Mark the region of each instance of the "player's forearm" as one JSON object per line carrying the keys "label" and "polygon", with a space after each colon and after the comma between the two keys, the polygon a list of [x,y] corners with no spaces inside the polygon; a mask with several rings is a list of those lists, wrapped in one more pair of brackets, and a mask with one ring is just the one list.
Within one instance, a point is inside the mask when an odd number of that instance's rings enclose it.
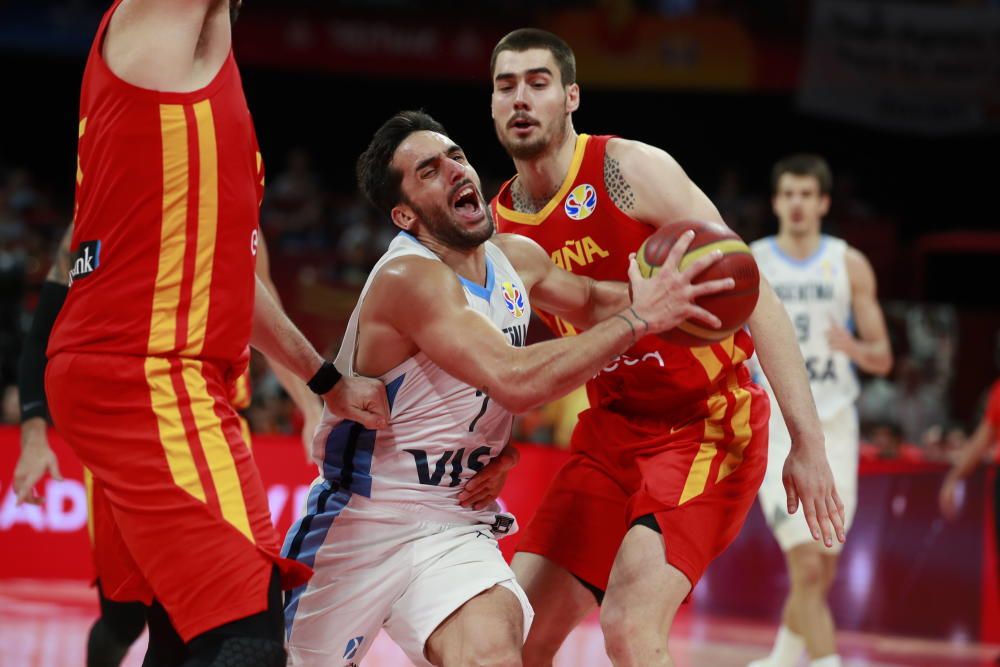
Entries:
{"label": "player's forearm", "polygon": [[271,360],[285,367],[296,377],[303,382],[311,379],[324,361],[314,348],[280,308],[261,280],[257,278],[256,283],[253,326],[250,344]]}
{"label": "player's forearm", "polygon": [[626,309],[620,316],[612,316],[577,336],[547,341],[522,348],[512,349],[509,361],[503,363],[497,374],[496,386],[487,388],[486,393],[513,412],[524,412],[561,397],[583,384],[594,376],[616,356],[621,354],[633,344],[636,336],[641,336],[645,330],[644,325]]}
{"label": "player's forearm", "polygon": [[628,284],[624,282],[612,281],[592,281],[586,308],[580,312],[578,316],[566,320],[578,328],[588,329],[628,308],[631,302],[628,291]]}
{"label": "player's forearm", "polygon": [[867,341],[855,339],[855,342],[848,354],[854,364],[867,373],[880,376],[886,376],[892,369],[892,358],[891,349],[888,341]]}
{"label": "player's forearm", "polygon": [[969,476],[983,459],[990,445],[994,440],[994,430],[987,421],[983,420],[967,442],[960,458],[949,472],[948,477],[955,479],[963,479]]}
{"label": "player's forearm", "polygon": [[792,439],[793,447],[798,443],[823,442],[821,426],[810,388],[804,360],[797,342],[795,333],[786,311],[766,280],[762,280],[759,301],[748,323],[761,366],[772,388]]}
{"label": "player's forearm", "polygon": [[270,366],[281,385],[303,415],[307,424],[310,420],[318,421],[322,412],[322,403],[316,394],[312,392],[304,382],[291,371],[284,366],[272,360]]}

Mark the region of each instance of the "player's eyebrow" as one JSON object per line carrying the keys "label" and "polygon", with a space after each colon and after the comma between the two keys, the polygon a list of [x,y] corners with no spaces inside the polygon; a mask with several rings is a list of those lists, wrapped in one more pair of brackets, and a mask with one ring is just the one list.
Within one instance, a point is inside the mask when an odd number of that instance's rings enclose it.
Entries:
{"label": "player's eyebrow", "polygon": [[[542,66],[543,67],[530,68],[523,73],[527,76],[534,74],[546,74],[550,76],[552,75],[552,71],[548,67]],[[516,74],[511,72],[500,72],[495,76],[495,80],[512,78],[516,77]]]}
{"label": "player's eyebrow", "polygon": [[434,163],[440,159],[442,155],[447,155],[449,156],[457,152],[463,152],[461,148],[456,144],[453,143],[440,153],[432,155],[417,162],[414,169],[417,172]]}

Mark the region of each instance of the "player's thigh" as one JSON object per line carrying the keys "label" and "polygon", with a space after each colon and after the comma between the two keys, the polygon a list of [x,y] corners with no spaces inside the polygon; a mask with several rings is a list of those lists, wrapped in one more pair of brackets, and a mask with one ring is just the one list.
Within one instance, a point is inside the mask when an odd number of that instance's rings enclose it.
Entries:
{"label": "player's thigh", "polygon": [[517,549],[518,553],[530,553],[543,557],[579,579],[600,594],[606,589],[608,577],[616,554],[627,529],[626,506],[628,495],[618,480],[619,471],[607,464],[590,457],[576,454],[556,475],[536,513],[521,534]]}
{"label": "player's thigh", "polygon": [[516,594],[508,587],[497,584],[469,600],[438,626],[427,640],[425,651],[428,661],[435,666],[446,667],[477,664],[484,658],[495,660],[500,664],[519,664],[524,627],[524,616],[521,603]]}
{"label": "player's thigh", "polygon": [[[470,618],[481,619],[493,610],[502,611],[476,630],[476,642],[486,641],[481,628],[489,627],[497,643],[477,645],[480,649],[519,653],[533,616],[531,605],[499,550],[496,541],[486,526],[448,526],[413,543],[413,555],[410,567],[414,573],[405,591],[394,603],[385,627],[389,635],[418,667],[430,665],[426,657],[431,636],[478,596],[495,588],[505,589],[504,595],[498,591],[473,604],[457,616],[461,621],[446,637],[465,636],[461,633],[474,626]],[[453,641],[443,645],[436,641],[437,650],[456,647]],[[503,602],[498,608],[492,604],[494,600]],[[464,649],[470,651],[477,646],[468,646]]]}
{"label": "player's thigh", "polygon": [[[190,359],[134,358],[110,355],[60,355],[56,355],[52,378],[75,386],[76,395],[57,398],[64,434],[106,496],[114,523],[143,579],[168,612],[179,634],[187,641],[215,627],[263,611],[273,564],[300,581],[308,570],[300,565],[281,562],[260,475],[242,439],[219,368]],[[111,599],[123,599],[110,590]]]}
{"label": "player's thigh", "polygon": [[623,628],[651,627],[665,631],[669,628],[677,610],[692,590],[692,583],[681,570],[667,562],[664,553],[663,535],[644,525],[636,525],[629,530],[616,557],[601,614],[601,623],[606,633]]}
{"label": "player's thigh", "polygon": [[544,649],[553,655],[569,634],[597,605],[599,596],[603,598],[603,591],[587,587],[575,576],[561,566],[538,554],[519,552],[514,555],[511,565],[518,582],[527,595],[535,614],[525,645],[525,654]]}
{"label": "player's thigh", "polygon": [[413,573],[413,545],[408,538],[414,529],[392,523],[367,520],[364,512],[355,511],[356,497],[319,479],[311,488],[307,502],[307,513],[289,532],[284,553],[314,567],[314,575],[307,584],[292,591],[285,604],[285,625],[290,665],[303,666],[360,663],[391,612],[393,602],[405,592]]}

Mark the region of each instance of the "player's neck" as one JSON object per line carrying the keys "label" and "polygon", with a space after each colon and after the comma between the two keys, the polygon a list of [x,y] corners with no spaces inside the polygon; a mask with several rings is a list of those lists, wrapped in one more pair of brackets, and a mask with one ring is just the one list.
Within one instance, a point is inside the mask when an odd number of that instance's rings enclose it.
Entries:
{"label": "player's neck", "polygon": [[482,244],[470,250],[453,248],[442,243],[430,235],[418,235],[418,239],[422,245],[439,257],[441,261],[454,270],[456,274],[478,285],[485,285],[486,279],[486,246]]}
{"label": "player's neck", "polygon": [[804,260],[814,255],[817,251],[822,241],[822,236],[820,232],[805,234],[801,234],[781,233],[780,231],[776,238],[777,245],[784,254],[797,260]]}
{"label": "player's neck", "polygon": [[558,191],[568,174],[575,150],[578,136],[572,126],[568,124],[566,133],[561,143],[552,149],[537,157],[529,160],[514,160],[517,171],[517,180],[516,185],[531,202],[540,204],[539,208],[545,205]]}

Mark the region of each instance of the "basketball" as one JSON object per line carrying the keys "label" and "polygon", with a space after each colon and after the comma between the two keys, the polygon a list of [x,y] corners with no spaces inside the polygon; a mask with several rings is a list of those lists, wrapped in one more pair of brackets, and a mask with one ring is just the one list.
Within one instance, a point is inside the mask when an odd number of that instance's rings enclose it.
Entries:
{"label": "basketball", "polygon": [[643,242],[636,257],[642,275],[647,278],[653,275],[666,260],[673,245],[686,230],[693,230],[695,235],[687,252],[681,260],[679,268],[683,270],[694,261],[717,249],[724,254],[717,262],[695,277],[694,284],[716,279],[733,278],[736,283],[734,289],[701,297],[696,301],[697,305],[715,314],[722,322],[721,329],[713,329],[695,320],[687,320],[671,330],[658,334],[670,343],[691,347],[705,346],[725,339],[741,327],[751,315],[757,303],[759,287],[759,272],[751,250],[736,233],[721,224],[702,221],[679,221],[661,227]]}

